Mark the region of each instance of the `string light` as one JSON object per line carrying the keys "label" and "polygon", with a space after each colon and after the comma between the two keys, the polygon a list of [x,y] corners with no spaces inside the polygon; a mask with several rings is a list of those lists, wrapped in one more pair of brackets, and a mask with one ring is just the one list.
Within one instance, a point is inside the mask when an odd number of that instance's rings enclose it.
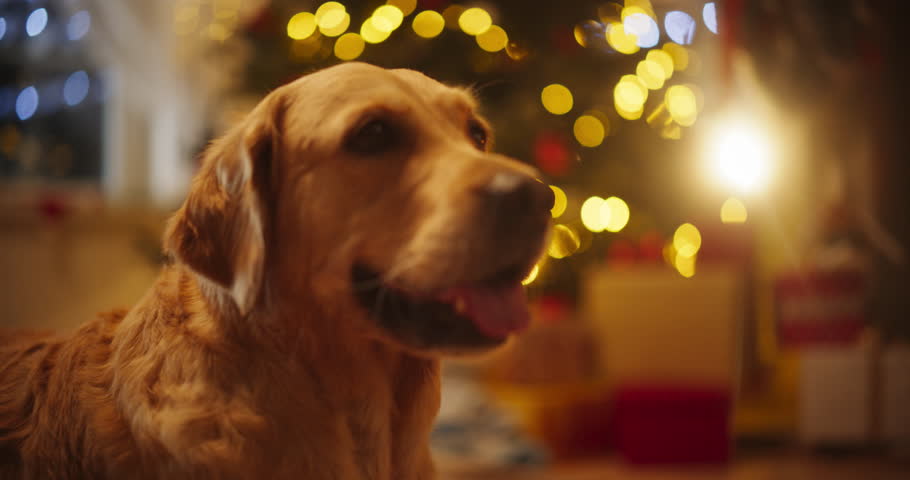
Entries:
{"label": "string light", "polygon": [[716,12],[716,6],[715,2],[709,2],[704,5],[702,13],[703,15],[703,20],[708,30],[715,34],[719,33],[718,32],[718,26]]}
{"label": "string light", "polygon": [[376,44],[386,40],[390,36],[390,32],[384,32],[377,29],[374,24],[371,17],[364,21],[360,30],[360,34],[363,40],[368,43]]}
{"label": "string light", "polygon": [[312,13],[306,12],[301,12],[294,15],[289,21],[287,27],[287,33],[289,37],[295,40],[302,40],[308,38],[316,31],[317,27],[316,17]]}
{"label": "string light", "polygon": [[628,224],[630,217],[630,209],[624,200],[614,196],[612,196],[603,201],[600,208],[600,224],[603,225],[603,229],[610,232],[619,232]]}
{"label": "string light", "polygon": [[684,223],[677,228],[674,234],[673,241],[673,246],[678,254],[687,257],[694,257],[698,252],[702,243],[702,237],[697,227],[690,223]]}
{"label": "string light", "polygon": [[630,33],[626,32],[625,28],[622,23],[615,22],[610,24],[606,28],[606,36],[608,44],[615,50],[620,53],[627,54],[631,54],[636,53],[639,49],[637,37]]}
{"label": "string light", "polygon": [[680,125],[685,126],[690,126],[694,124],[696,120],[698,108],[695,94],[691,88],[685,85],[676,85],[667,89],[665,96],[665,102],[673,120]]}
{"label": "string light", "polygon": [[680,11],[671,11],[666,14],[664,20],[664,25],[668,36],[676,43],[682,45],[687,45],[692,43],[695,32],[696,24],[694,19],[687,13]]}
{"label": "string light", "polygon": [[656,62],[651,60],[646,59],[639,62],[636,69],[636,75],[648,89],[655,90],[662,88],[665,81],[664,70],[662,66]]}
{"label": "string light", "polygon": [[661,67],[663,73],[663,77],[665,81],[670,79],[674,72],[674,63],[672,57],[666,52],[662,50],[650,50],[646,56],[646,60],[654,62]]}
{"label": "string light", "polygon": [[567,197],[564,191],[560,187],[553,185],[549,185],[554,194],[554,203],[551,209],[551,214],[552,218],[557,218],[561,216],[565,211],[567,206]]}
{"label": "string light", "polygon": [[662,51],[666,52],[672,59],[674,68],[677,71],[684,71],[688,68],[689,62],[689,51],[684,47],[675,43],[667,43],[662,46]]}
{"label": "string light", "polygon": [[551,84],[544,88],[541,93],[541,100],[544,107],[548,112],[557,115],[561,115],[569,112],[573,106],[573,97],[570,90],[561,84]]}
{"label": "string light", "polygon": [[389,33],[395,30],[401,25],[404,16],[402,12],[398,7],[390,5],[384,5],[377,8],[374,12],[371,18],[374,27],[381,32]]}
{"label": "string light", "polygon": [[433,38],[439,35],[445,27],[446,22],[442,15],[435,11],[431,10],[425,10],[414,17],[412,24],[412,28],[417,35],[424,38]]}
{"label": "string light", "polygon": [[496,25],[492,25],[484,32],[476,36],[475,39],[480,48],[488,52],[497,52],[505,48],[508,43],[508,36],[504,29]]}
{"label": "string light", "polygon": [[580,144],[586,147],[597,147],[602,143],[606,133],[606,128],[599,118],[592,115],[586,114],[577,118],[573,126],[573,132],[576,139]]}
{"label": "string light", "polygon": [[39,105],[39,95],[37,89],[33,86],[28,86],[21,91],[17,97],[15,105],[15,110],[17,115],[20,120],[27,120],[35,114]]}
{"label": "string light", "polygon": [[34,37],[42,33],[47,26],[48,18],[47,10],[44,8],[38,8],[30,13],[26,20],[25,30],[27,35],[30,37]]}
{"label": "string light", "polygon": [[336,57],[342,60],[352,60],[360,56],[364,50],[365,46],[365,43],[362,37],[356,33],[346,33],[337,39],[334,46],[334,53]]}
{"label": "string light", "polygon": [[602,232],[605,227],[602,220],[601,210],[605,199],[597,196],[592,196],[585,200],[580,211],[580,217],[585,228],[594,233]]}
{"label": "string light", "polygon": [[492,20],[490,14],[484,9],[477,7],[473,7],[465,10],[458,18],[458,24],[462,31],[472,36],[479,35],[487,31],[492,25]]}

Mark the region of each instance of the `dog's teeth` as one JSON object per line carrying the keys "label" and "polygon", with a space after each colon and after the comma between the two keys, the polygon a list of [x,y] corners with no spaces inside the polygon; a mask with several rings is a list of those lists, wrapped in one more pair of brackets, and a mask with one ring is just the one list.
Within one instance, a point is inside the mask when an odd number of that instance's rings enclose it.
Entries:
{"label": "dog's teeth", "polygon": [[454,309],[457,314],[461,314],[465,313],[466,309],[466,305],[464,300],[461,298],[456,298],[455,302],[454,303]]}

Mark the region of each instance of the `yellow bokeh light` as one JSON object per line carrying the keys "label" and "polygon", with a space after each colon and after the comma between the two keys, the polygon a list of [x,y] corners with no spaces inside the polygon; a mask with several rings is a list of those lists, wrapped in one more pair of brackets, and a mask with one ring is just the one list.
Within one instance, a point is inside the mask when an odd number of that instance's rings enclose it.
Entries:
{"label": "yellow bokeh light", "polygon": [[[316,11],[315,14],[316,23],[320,25],[324,17],[331,12],[346,12],[346,9],[344,5],[338,2],[334,1],[324,2]],[[337,17],[338,14],[332,14]]]}
{"label": "yellow bokeh light", "polygon": [[335,56],[342,60],[352,60],[360,56],[365,47],[365,43],[362,37],[356,33],[346,33],[338,38],[335,43],[334,50]]}
{"label": "yellow bokeh light", "polygon": [[309,37],[316,31],[317,23],[314,14],[307,12],[300,12],[291,17],[287,25],[287,33],[289,37],[295,40],[301,40]]}
{"label": "yellow bokeh light", "polygon": [[590,231],[595,233],[603,231],[605,227],[602,221],[601,210],[605,200],[597,196],[592,196],[586,200],[582,205],[580,212],[581,219],[584,226]]}
{"label": "yellow bokeh light", "polygon": [[635,75],[624,75],[617,84],[614,90],[614,102],[617,107],[618,111],[634,112],[642,110],[648,96],[648,89],[640,79]]}
{"label": "yellow bokeh light", "polygon": [[508,36],[504,29],[496,25],[492,25],[483,33],[476,36],[475,39],[480,48],[489,52],[497,52],[505,48],[508,43]]}
{"label": "yellow bokeh light", "polygon": [[412,28],[417,35],[424,38],[433,38],[439,35],[446,25],[445,19],[438,12],[431,10],[425,10],[414,17],[412,24]]}
{"label": "yellow bokeh light", "polygon": [[568,226],[559,224],[554,226],[550,243],[547,250],[548,255],[554,258],[559,259],[567,257],[578,251],[580,244],[580,240],[578,234]]}
{"label": "yellow bokeh light", "polygon": [[675,85],[667,89],[665,96],[665,102],[673,120],[680,125],[685,126],[690,126],[694,124],[697,116],[697,102],[696,97],[692,89],[684,85]]}
{"label": "yellow bokeh light", "polygon": [[465,10],[464,6],[453,4],[443,10],[442,15],[445,21],[445,27],[450,29],[455,30],[459,29],[459,21],[460,17]]}
{"label": "yellow bokeh light", "polygon": [[487,31],[492,25],[492,20],[490,14],[484,9],[476,7],[466,9],[459,17],[458,20],[459,27],[466,33],[470,35],[478,35]]}
{"label": "yellow bokeh light", "polygon": [[649,0],[625,0],[625,9],[635,9],[634,13],[640,11],[645,13],[653,18],[656,18],[654,12],[652,4]]}
{"label": "yellow bokeh light", "polygon": [[567,196],[563,190],[557,186],[553,185],[549,185],[554,194],[554,203],[551,209],[551,214],[553,218],[558,218],[564,213],[567,206]]}
{"label": "yellow bokeh light", "polygon": [[377,30],[374,25],[371,17],[364,21],[360,30],[360,34],[365,42],[373,44],[380,43],[385,40],[390,36],[390,32],[385,32]]}
{"label": "yellow bokeh light", "polygon": [[605,230],[616,233],[620,231],[627,225],[630,218],[630,210],[625,201],[617,197],[613,196],[605,199],[600,209],[600,220]]}
{"label": "yellow bokeh light", "polygon": [[637,37],[633,34],[626,32],[622,23],[612,23],[607,26],[606,37],[608,43],[615,51],[625,54],[631,54],[636,53],[639,49],[637,42]]}
{"label": "yellow bokeh light", "polygon": [[560,84],[551,84],[543,89],[541,95],[541,100],[544,107],[548,112],[556,115],[560,115],[570,112],[573,106],[573,97],[570,90],[566,87]]}
{"label": "yellow bokeh light", "polygon": [[335,37],[344,33],[350,25],[350,16],[347,12],[334,10],[326,14],[319,23],[319,31],[324,35],[330,37]]}
{"label": "yellow bokeh light", "polygon": [[674,63],[672,57],[666,52],[662,50],[650,50],[646,56],[646,60],[653,62],[660,66],[663,72],[663,76],[665,81],[672,77],[674,70]]}
{"label": "yellow bokeh light", "polygon": [[663,68],[657,63],[647,59],[639,62],[636,69],[636,75],[648,89],[655,90],[662,88],[665,80]]}
{"label": "yellow bokeh light", "polygon": [[687,256],[677,252],[677,253],[674,259],[674,266],[677,270],[679,274],[686,278],[690,278],[695,275],[696,269],[696,255]]}
{"label": "yellow bokeh light", "polygon": [[526,286],[534,282],[538,276],[540,269],[539,265],[535,265],[532,269],[528,274],[522,281],[521,283]]}
{"label": "yellow bokeh light", "polygon": [[600,119],[592,115],[581,115],[575,122],[573,128],[573,132],[576,139],[581,145],[588,147],[597,147],[602,143],[607,131]]}
{"label": "yellow bokeh light", "polygon": [[404,16],[401,10],[397,7],[390,5],[384,5],[377,8],[371,17],[373,25],[378,31],[389,33],[395,30],[401,25]]}
{"label": "yellow bokeh light", "polygon": [[388,6],[389,5],[396,7],[401,11],[404,16],[410,15],[415,9],[417,5],[417,0],[389,0],[386,2]]}
{"label": "yellow bokeh light", "polygon": [[660,136],[665,139],[673,140],[677,140],[681,139],[682,134],[682,130],[679,125],[671,123],[671,124],[665,126],[661,129]]}
{"label": "yellow bokeh light", "polygon": [[523,60],[527,57],[529,53],[528,49],[521,45],[515,42],[509,42],[506,47],[506,53],[512,60],[519,61]]}
{"label": "yellow bokeh light", "polygon": [[723,224],[738,224],[745,223],[748,217],[748,213],[746,207],[743,202],[736,198],[732,197],[726,200],[722,205],[720,215]]}
{"label": "yellow bokeh light", "polygon": [[689,51],[684,47],[675,43],[667,43],[663,45],[662,50],[670,56],[673,62],[674,70],[679,71],[684,71],[688,68],[689,60]]}
{"label": "yellow bokeh light", "polygon": [[684,223],[677,228],[674,234],[673,241],[673,245],[679,255],[690,257],[694,256],[699,250],[702,244],[702,238],[698,229],[690,223]]}

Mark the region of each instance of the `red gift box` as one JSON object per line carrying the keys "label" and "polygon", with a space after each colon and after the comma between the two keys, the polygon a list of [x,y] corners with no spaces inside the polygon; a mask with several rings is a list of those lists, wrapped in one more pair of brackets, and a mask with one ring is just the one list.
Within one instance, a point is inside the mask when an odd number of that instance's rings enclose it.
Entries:
{"label": "red gift box", "polygon": [[614,408],[614,432],[616,449],[626,462],[637,464],[722,463],[729,461],[731,453],[730,415],[731,405],[731,392],[721,389],[686,387],[621,387],[616,390]]}

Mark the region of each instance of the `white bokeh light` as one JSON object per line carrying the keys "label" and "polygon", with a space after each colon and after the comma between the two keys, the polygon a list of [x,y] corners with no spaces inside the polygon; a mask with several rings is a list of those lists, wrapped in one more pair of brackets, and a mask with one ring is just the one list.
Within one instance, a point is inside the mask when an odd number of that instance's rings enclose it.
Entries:
{"label": "white bokeh light", "polygon": [[664,24],[667,35],[676,43],[683,45],[691,44],[693,40],[696,28],[695,20],[687,13],[680,11],[671,11],[666,14]]}
{"label": "white bokeh light", "polygon": [[91,24],[91,16],[88,11],[83,10],[75,13],[70,18],[66,26],[67,36],[68,40],[78,40],[84,37],[89,31]]}
{"label": "white bokeh light", "polygon": [[88,93],[90,84],[88,75],[83,71],[78,71],[71,74],[67,79],[64,85],[63,92],[64,101],[70,106],[74,106],[82,102],[86,97]]}
{"label": "white bokeh light", "polygon": [[46,28],[48,21],[48,16],[46,8],[38,8],[30,13],[26,20],[25,26],[27,35],[31,37],[34,37],[42,33]]}
{"label": "white bokeh light", "polygon": [[34,86],[29,86],[22,90],[17,97],[15,105],[15,110],[17,115],[20,120],[27,120],[33,116],[38,109],[39,101],[39,96],[37,90]]}

